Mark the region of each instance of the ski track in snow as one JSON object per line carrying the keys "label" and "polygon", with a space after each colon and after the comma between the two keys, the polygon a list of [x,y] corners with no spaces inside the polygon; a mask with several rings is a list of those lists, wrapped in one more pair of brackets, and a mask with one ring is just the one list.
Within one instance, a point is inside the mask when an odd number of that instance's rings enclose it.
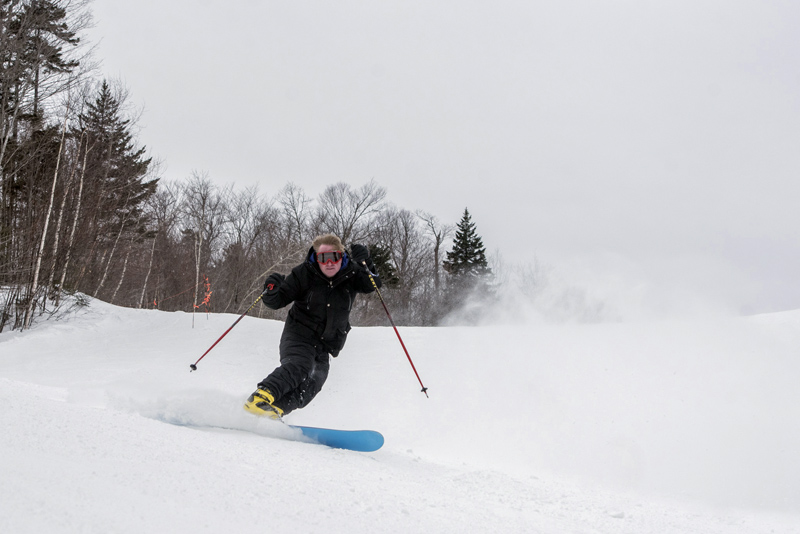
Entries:
{"label": "ski track in snow", "polygon": [[235,319],[232,315],[195,316],[187,314],[123,309],[95,301],[65,320],[44,322],[27,332],[0,333],[0,532],[232,532],[248,530],[352,532],[800,533],[800,432],[797,389],[800,313],[685,322],[591,325],[526,325],[471,328],[400,328],[431,398],[424,397],[391,328],[355,328],[341,356],[333,361],[328,383],[314,404],[289,416],[289,423],[352,429],[372,428],[383,432],[387,445],[373,453],[354,453],[297,441],[292,429],[248,415],[240,406],[259,380],[275,367],[281,323],[246,318],[190,373],[188,368]]}

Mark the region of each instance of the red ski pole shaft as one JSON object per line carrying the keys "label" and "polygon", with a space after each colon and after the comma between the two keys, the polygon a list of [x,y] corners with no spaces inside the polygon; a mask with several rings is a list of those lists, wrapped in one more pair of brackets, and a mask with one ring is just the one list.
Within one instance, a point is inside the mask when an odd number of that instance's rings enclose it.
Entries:
{"label": "red ski pole shaft", "polygon": [[368,275],[385,311],[402,347],[422,389],[421,390],[428,398],[427,389],[423,384],[414,364],[395,324],[387,306],[377,285],[372,275],[364,260],[362,263],[367,271]]}
{"label": "red ski pole shaft", "polygon": [[190,365],[190,372],[197,370],[197,364],[219,343],[238,323],[261,299],[263,295],[263,292],[245,312],[240,315],[236,320],[207,350],[195,363]]}

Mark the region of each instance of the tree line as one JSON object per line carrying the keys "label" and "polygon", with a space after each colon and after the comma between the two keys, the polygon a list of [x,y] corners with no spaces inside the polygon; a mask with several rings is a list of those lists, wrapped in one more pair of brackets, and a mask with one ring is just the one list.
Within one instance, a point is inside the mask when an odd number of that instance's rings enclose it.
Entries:
{"label": "tree line", "polygon": [[[181,183],[162,183],[146,203],[147,226],[142,241],[130,243],[139,250],[128,265],[129,279],[115,295],[102,294],[96,295],[115,304],[171,310],[211,309],[218,312],[238,312],[250,306],[260,293],[266,276],[275,271],[285,273],[305,259],[314,236],[329,232],[337,234],[347,246],[356,243],[367,244],[384,283],[383,294],[397,323],[421,325],[436,324],[456,302],[444,295],[459,291],[457,281],[474,275],[463,268],[449,268],[439,259],[445,256],[444,246],[454,229],[428,214],[397,208],[386,200],[386,190],[373,180],[359,187],[342,182],[329,185],[314,199],[295,183],[287,183],[272,197],[263,195],[256,186],[238,190],[217,185],[206,175],[197,172]],[[358,300],[351,316],[355,325],[386,324],[385,312],[377,299],[362,298]],[[255,312],[263,317],[282,318],[287,310],[273,311],[260,306]]]}
{"label": "tree line", "polygon": [[[253,187],[242,190],[216,185],[208,175],[198,172],[177,183],[159,180],[159,169],[135,137],[136,119],[124,86],[95,78],[91,56],[79,36],[91,18],[84,0],[0,0],[0,329],[29,327],[35,318],[60,308],[64,294],[89,295],[120,306],[167,310],[239,312],[256,300],[268,272],[285,272],[304,259],[312,237],[321,233],[337,233],[346,244],[367,243],[385,283],[383,294],[398,324],[433,325],[463,301],[475,285],[470,278],[489,279],[484,248],[466,209],[458,230],[429,214],[398,208],[386,200],[387,191],[373,180],[359,187],[343,182],[330,185],[313,198],[300,185],[287,183],[271,198]],[[381,305],[373,299],[361,299],[352,315],[355,324],[386,324]],[[252,313],[278,318],[285,314],[259,307]],[[455,236],[456,242],[449,252],[443,248]]]}

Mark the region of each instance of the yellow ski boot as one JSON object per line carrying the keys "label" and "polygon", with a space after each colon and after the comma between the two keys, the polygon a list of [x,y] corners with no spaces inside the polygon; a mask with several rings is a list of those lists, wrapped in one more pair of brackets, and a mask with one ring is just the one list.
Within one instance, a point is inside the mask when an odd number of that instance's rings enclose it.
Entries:
{"label": "yellow ski boot", "polygon": [[268,390],[259,389],[252,394],[244,405],[245,410],[259,416],[265,416],[275,420],[281,420],[284,411],[278,407],[273,405],[274,397]]}

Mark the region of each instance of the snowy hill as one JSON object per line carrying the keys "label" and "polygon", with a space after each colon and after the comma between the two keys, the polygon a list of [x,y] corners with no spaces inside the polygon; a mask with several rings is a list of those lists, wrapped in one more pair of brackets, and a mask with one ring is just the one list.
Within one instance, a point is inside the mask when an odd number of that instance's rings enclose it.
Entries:
{"label": "snowy hill", "polygon": [[0,532],[295,532],[524,532],[737,533],[800,532],[800,312],[741,318],[627,324],[406,328],[400,330],[431,397],[424,397],[391,328],[355,328],[342,355],[333,361],[328,384],[312,405],[287,417],[290,423],[347,428],[372,428],[384,433],[387,445],[375,453],[357,453],[281,439],[281,425],[255,418],[240,408],[245,398],[276,365],[281,323],[246,317],[190,374],[189,367],[234,321],[235,315],[197,315],[194,328],[189,314],[123,309],[92,300],[89,306],[59,321],[42,322],[29,331],[0,333]]}

